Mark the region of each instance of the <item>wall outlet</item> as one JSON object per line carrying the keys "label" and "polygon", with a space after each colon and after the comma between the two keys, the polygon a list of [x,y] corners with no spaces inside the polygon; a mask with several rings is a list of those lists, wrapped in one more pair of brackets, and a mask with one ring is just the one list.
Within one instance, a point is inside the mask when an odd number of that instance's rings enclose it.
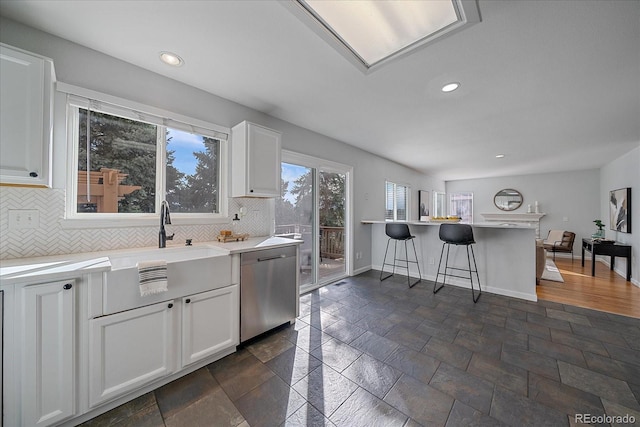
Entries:
{"label": "wall outlet", "polygon": [[429,260],[429,265],[434,265],[435,263],[435,259],[432,257],[430,257]]}
{"label": "wall outlet", "polygon": [[362,252],[356,252],[356,259],[358,260],[362,259]]}
{"label": "wall outlet", "polygon": [[569,221],[569,217],[565,216],[563,218],[563,222],[567,222]]}
{"label": "wall outlet", "polygon": [[9,228],[14,229],[31,229],[39,227],[39,211],[34,209],[30,209],[28,210],[25,209],[21,210],[9,210],[8,214],[9,220]]}

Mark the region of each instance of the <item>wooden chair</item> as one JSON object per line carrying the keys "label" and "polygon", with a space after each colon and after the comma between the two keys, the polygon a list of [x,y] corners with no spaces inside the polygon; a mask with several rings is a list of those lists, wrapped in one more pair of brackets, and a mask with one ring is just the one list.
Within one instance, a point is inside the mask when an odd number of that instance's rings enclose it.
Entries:
{"label": "wooden chair", "polygon": [[555,262],[555,253],[558,252],[567,253],[571,253],[571,257],[573,262],[573,247],[575,239],[575,233],[568,231],[550,230],[546,240],[545,239],[543,243],[543,247],[547,250],[553,252],[553,258]]}

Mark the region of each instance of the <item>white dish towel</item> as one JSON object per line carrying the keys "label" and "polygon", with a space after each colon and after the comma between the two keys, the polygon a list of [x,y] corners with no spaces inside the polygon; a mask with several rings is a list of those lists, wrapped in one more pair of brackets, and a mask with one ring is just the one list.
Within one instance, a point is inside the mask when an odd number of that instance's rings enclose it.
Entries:
{"label": "white dish towel", "polygon": [[157,261],[152,261],[138,262],[137,264],[139,276],[139,282],[140,294],[142,297],[168,291],[167,268],[167,263],[163,260],[159,260]]}

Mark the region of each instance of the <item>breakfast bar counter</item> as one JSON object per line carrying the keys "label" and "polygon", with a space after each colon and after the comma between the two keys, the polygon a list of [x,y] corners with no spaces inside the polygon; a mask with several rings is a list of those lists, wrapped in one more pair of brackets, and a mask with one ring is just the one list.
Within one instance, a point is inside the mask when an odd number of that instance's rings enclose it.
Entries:
{"label": "breakfast bar counter", "polygon": [[[472,223],[475,241],[475,253],[482,290],[496,294],[519,298],[531,301],[537,301],[536,288],[536,264],[535,249],[536,228],[525,224],[494,223]],[[408,224],[411,232],[414,237],[423,279],[435,281],[442,245],[438,233],[440,222],[429,222],[409,221],[404,223]],[[381,270],[387,239],[384,226],[389,221],[371,220],[362,220],[362,224],[372,224],[372,269]],[[452,246],[450,256],[450,265],[466,266],[466,250]],[[448,284],[469,288],[469,280],[453,278]],[[411,267],[411,276],[418,277],[417,269]]]}

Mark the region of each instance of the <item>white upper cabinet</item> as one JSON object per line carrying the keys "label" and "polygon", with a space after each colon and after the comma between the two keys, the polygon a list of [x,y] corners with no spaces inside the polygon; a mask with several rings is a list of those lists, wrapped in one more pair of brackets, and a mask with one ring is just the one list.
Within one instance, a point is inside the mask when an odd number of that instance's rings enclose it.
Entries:
{"label": "white upper cabinet", "polygon": [[232,162],[231,197],[280,197],[281,169],[281,133],[277,131],[249,122],[245,121],[232,128],[231,154]]}
{"label": "white upper cabinet", "polygon": [[53,86],[55,78],[52,60],[0,44],[0,183],[22,185],[51,186],[51,152],[53,115]]}

